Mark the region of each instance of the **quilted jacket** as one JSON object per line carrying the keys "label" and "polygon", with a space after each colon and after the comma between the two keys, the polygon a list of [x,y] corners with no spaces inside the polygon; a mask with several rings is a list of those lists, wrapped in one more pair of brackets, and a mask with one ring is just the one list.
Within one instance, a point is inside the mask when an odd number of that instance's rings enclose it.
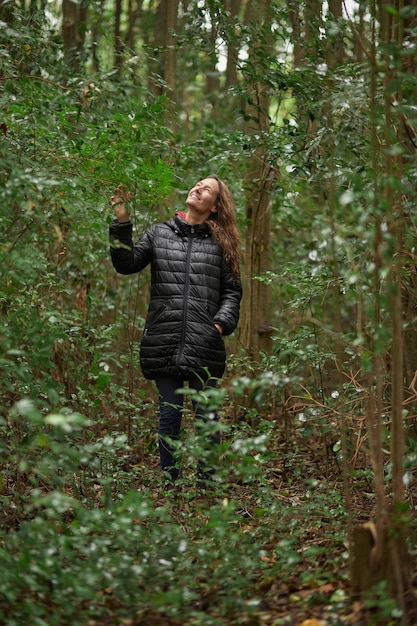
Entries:
{"label": "quilted jacket", "polygon": [[221,377],[225,368],[226,353],[223,339],[214,324],[222,325],[224,336],[234,332],[238,322],[242,289],[240,281],[233,277],[230,267],[224,260],[221,246],[214,241],[206,224],[190,225],[180,216],[176,216],[163,223],[154,224],[146,231],[135,245],[132,241],[132,224],[114,221],[110,228],[111,256],[114,267],[120,274],[133,274],[151,263],[151,293],[146,322],[141,342],[140,359],[143,375],[152,380],[163,374],[179,375],[185,378],[192,373],[203,374],[207,371],[214,377]]}

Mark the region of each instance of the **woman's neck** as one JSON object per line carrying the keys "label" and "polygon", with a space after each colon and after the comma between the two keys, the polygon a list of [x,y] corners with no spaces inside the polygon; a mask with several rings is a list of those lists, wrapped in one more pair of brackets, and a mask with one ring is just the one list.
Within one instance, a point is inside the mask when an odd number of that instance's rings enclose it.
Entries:
{"label": "woman's neck", "polygon": [[185,213],[185,219],[187,223],[191,225],[195,225],[204,224],[207,220],[210,215],[210,213],[206,215],[207,214],[203,214],[196,212],[192,211],[189,207],[188,209]]}

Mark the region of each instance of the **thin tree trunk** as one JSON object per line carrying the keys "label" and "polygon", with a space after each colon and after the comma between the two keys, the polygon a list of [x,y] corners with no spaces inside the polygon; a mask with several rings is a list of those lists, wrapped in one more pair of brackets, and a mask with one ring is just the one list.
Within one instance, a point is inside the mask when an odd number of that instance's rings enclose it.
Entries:
{"label": "thin tree trunk", "polygon": [[12,7],[10,3],[5,3],[5,0],[0,0],[0,17],[2,21],[8,24],[12,24],[14,21],[14,15]]}
{"label": "thin tree trunk", "polygon": [[[371,348],[374,355],[373,366],[369,379],[369,399],[367,415],[368,432],[370,440],[371,463],[374,474],[376,497],[376,516],[377,532],[376,553],[382,553],[382,545],[381,545],[386,514],[383,459],[382,455],[383,383],[384,366],[382,354],[376,354],[376,348],[374,344]],[[379,156],[378,121],[376,117],[378,108],[377,95],[377,79],[378,75],[376,41],[376,19],[374,15],[372,24],[373,32],[372,41],[370,109],[371,113],[372,154],[374,177],[374,195],[377,204],[382,193],[379,187]],[[378,205],[374,209],[376,214],[374,245],[374,303],[373,326],[376,332],[381,325],[380,308],[380,294],[381,286],[380,282],[382,233]]]}
{"label": "thin tree trunk", "polygon": [[359,3],[358,11],[358,15],[359,19],[355,31],[356,35],[354,39],[354,56],[358,63],[361,63],[364,59],[364,51],[365,31],[365,10],[362,4],[363,3]]}
{"label": "thin tree trunk", "polygon": [[[272,313],[271,294],[268,285],[256,278],[264,275],[270,265],[271,225],[270,193],[272,181],[271,167],[267,161],[266,147],[260,143],[253,153],[245,179],[246,193],[246,240],[244,266],[244,283],[245,295],[241,325],[241,340],[253,358],[257,359],[261,350],[270,351],[272,342],[271,337]],[[246,116],[248,121],[246,131],[250,134],[266,135],[269,131],[269,114],[270,97],[266,86],[262,82],[262,73],[259,61],[270,54],[269,36],[264,32],[265,42],[261,47],[256,33],[250,49],[248,61],[252,73],[256,71],[257,79],[252,84],[252,89],[248,94]],[[256,2],[256,12],[249,17],[252,24],[258,21],[260,27],[270,23],[271,1]]]}
{"label": "thin tree trunk", "polygon": [[[238,51],[239,45],[235,33],[230,34],[227,43],[227,62],[225,76],[225,90],[226,92],[229,88],[238,84],[238,75],[237,71],[238,57]],[[233,26],[235,17],[239,14],[240,0],[224,0],[224,7],[229,12],[231,19],[231,23]]]}
{"label": "thin tree trunk", "polygon": [[218,26],[215,11],[210,11],[210,17],[211,27],[208,35],[209,53],[207,56],[206,79],[205,93],[206,93],[207,100],[212,106],[212,118],[218,117],[219,112],[221,115],[223,109],[219,97],[219,78],[217,68],[218,57],[217,52],[216,45],[218,33]]}
{"label": "thin tree trunk", "polygon": [[122,55],[123,49],[123,42],[121,32],[121,24],[122,4],[122,0],[115,0],[115,7],[114,30],[114,67],[120,71],[122,64],[123,59]]}
{"label": "thin tree trunk", "polygon": [[[323,108],[324,117],[329,131],[327,135],[328,173],[328,182],[325,191],[320,193],[327,198],[328,214],[330,227],[332,235],[331,242],[331,267],[332,279],[330,290],[332,297],[332,303],[329,308],[332,316],[332,326],[337,336],[341,335],[343,329],[342,298],[339,276],[341,276],[336,242],[337,234],[336,217],[338,189],[336,157],[336,147],[334,139],[335,133],[335,123],[332,106],[329,97]],[[336,68],[344,60],[343,45],[337,43],[342,40],[340,36],[327,37],[323,40],[322,47],[328,68]],[[343,363],[345,352],[342,342],[337,342],[334,348],[336,369],[330,378],[338,385],[343,385]],[[342,0],[329,0],[329,12],[333,20],[341,22],[342,12]],[[333,92],[334,76],[333,72],[327,72],[324,88],[329,95]],[[317,14],[313,21],[319,25],[321,18]],[[319,10],[316,3],[315,8]]]}
{"label": "thin tree trunk", "polygon": [[304,37],[303,39],[305,48],[305,52],[308,57],[319,60],[321,46],[320,42],[321,38],[320,36],[322,25],[322,0],[307,0],[304,9]]}
{"label": "thin tree trunk", "polygon": [[129,0],[128,11],[128,26],[126,35],[125,39],[126,43],[126,47],[131,51],[133,51],[135,47],[135,27],[142,13],[142,8],[143,0],[136,0],[136,6],[133,5],[133,0]]}
{"label": "thin tree trunk", "polygon": [[301,23],[302,19],[300,15],[301,6],[299,0],[287,0],[288,16],[292,31],[291,38],[293,46],[293,58],[294,66],[298,68],[304,65],[305,55],[305,50],[302,44],[302,34]]}
{"label": "thin tree trunk", "polygon": [[[415,378],[417,374],[417,332],[415,320],[415,304],[417,300],[417,256],[410,250],[410,260],[404,264],[406,270],[402,276],[403,312],[406,328],[404,332],[404,384],[415,388]],[[401,71],[404,76],[408,75],[414,83],[417,76],[417,58],[414,51],[417,41],[416,33],[417,23],[417,14],[404,20],[403,30],[407,46],[404,50],[412,52],[403,54]],[[407,115],[403,114],[399,126],[400,142],[404,149],[403,159],[405,164],[409,164],[416,159],[417,141],[417,128],[409,119]],[[415,97],[415,89],[409,91],[408,96],[396,97],[397,103],[407,106],[414,105]],[[413,232],[414,224],[410,223],[403,230]],[[417,411],[417,404],[413,402],[413,406],[409,406],[410,411]],[[417,0],[406,4],[416,7]],[[417,438],[415,431],[412,436]]]}
{"label": "thin tree trunk", "polygon": [[165,56],[165,60],[164,77],[167,88],[167,94],[174,104],[176,100],[176,80],[177,54],[175,42],[175,33],[177,29],[178,12],[179,0],[169,0],[166,4],[166,22],[165,45],[166,49]]}
{"label": "thin tree trunk", "polygon": [[165,53],[162,51],[165,44],[165,36],[167,29],[167,11],[166,13],[167,0],[159,0],[156,8],[155,15],[154,30],[149,42],[154,48],[153,54],[149,62],[149,73],[150,89],[160,96],[163,92],[163,87],[161,79],[163,79],[165,72]]}
{"label": "thin tree trunk", "polygon": [[[155,48],[152,61],[150,65],[150,71],[151,89],[158,94],[166,92],[171,101],[175,103],[176,97],[176,80],[177,56],[174,33],[177,31],[179,0],[160,0],[157,9],[152,42]],[[158,75],[162,80],[158,80]]]}
{"label": "thin tree trunk", "polygon": [[102,16],[103,16],[105,0],[100,0],[99,5],[95,12],[99,15],[94,21],[92,25],[92,63],[95,71],[98,72],[100,71],[100,63],[98,51],[99,49],[99,43],[100,35],[102,24]]}
{"label": "thin tree trunk", "polygon": [[[350,547],[353,554],[352,558],[351,585],[355,593],[361,593],[386,576],[385,558],[386,554],[386,522],[387,518],[382,447],[383,389],[384,364],[382,354],[377,349],[374,340],[369,349],[372,354],[372,367],[368,375],[367,431],[369,439],[370,460],[374,478],[376,502],[375,523],[371,522],[369,526],[374,529],[369,544],[369,551],[364,561],[361,542],[357,539]],[[370,95],[372,162],[374,177],[375,216],[373,257],[374,262],[373,315],[370,321],[372,325],[372,336],[375,337],[381,325],[380,304],[381,278],[381,257],[382,231],[378,203],[382,193],[379,187],[379,146],[377,113],[378,107],[377,95],[378,91],[377,86],[378,71],[377,66],[377,43],[375,6],[372,18],[372,35],[370,57]],[[363,528],[354,529],[356,537],[361,536]]]}
{"label": "thin tree trunk", "polygon": [[335,67],[343,65],[345,61],[345,52],[343,44],[343,37],[340,31],[343,27],[342,17],[343,13],[342,0],[329,0],[329,13],[334,21],[339,24],[339,31],[333,39],[331,46],[331,53],[328,57],[328,63],[329,67]]}
{"label": "thin tree trunk", "polygon": [[87,7],[72,0],[63,0],[62,5],[62,10],[63,18],[62,25],[63,47],[64,55],[67,67],[74,72],[80,72],[82,64],[82,53],[85,41],[85,37],[88,11]]}

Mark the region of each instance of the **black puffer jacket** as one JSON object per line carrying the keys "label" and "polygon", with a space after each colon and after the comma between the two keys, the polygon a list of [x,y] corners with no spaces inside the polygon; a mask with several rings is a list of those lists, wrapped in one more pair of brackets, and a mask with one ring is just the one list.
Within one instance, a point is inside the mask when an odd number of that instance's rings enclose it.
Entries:
{"label": "black puffer jacket", "polygon": [[208,226],[204,224],[192,226],[178,215],[166,222],[152,225],[134,246],[132,242],[132,224],[115,222],[110,226],[111,254],[114,267],[121,274],[137,273],[151,262],[151,294],[146,323],[141,344],[140,358],[143,375],[151,380],[162,374],[182,375],[186,378],[191,373],[204,373],[206,367],[213,377],[221,377],[225,368],[226,353],[222,337],[214,325],[218,323],[222,326],[224,335],[229,335],[237,327],[242,291],[241,282],[235,279],[228,264],[224,261],[222,248],[212,238]]}

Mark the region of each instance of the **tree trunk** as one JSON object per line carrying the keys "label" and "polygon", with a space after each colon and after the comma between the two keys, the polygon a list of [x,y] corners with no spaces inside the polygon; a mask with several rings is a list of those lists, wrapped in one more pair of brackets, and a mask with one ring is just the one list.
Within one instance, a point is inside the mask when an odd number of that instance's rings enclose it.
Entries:
{"label": "tree trunk", "polygon": [[218,57],[217,50],[217,43],[218,29],[216,13],[215,11],[210,10],[210,19],[211,27],[207,36],[208,40],[209,52],[207,56],[207,66],[205,70],[206,78],[205,95],[206,93],[207,101],[212,105],[212,112],[211,116],[213,119],[222,114],[223,107],[219,98],[219,78],[217,68]]}
{"label": "tree trunk", "polygon": [[82,65],[82,54],[85,41],[85,36],[87,23],[88,7],[76,2],[72,0],[63,0],[62,5],[63,18],[62,25],[63,47],[64,57],[68,68],[72,71],[76,73],[80,72]]}
{"label": "tree trunk", "polygon": [[13,23],[14,19],[14,15],[11,3],[5,2],[5,0],[0,0],[0,16],[1,20],[5,22],[10,24]]}
{"label": "tree trunk", "polygon": [[225,89],[226,93],[229,88],[238,84],[238,75],[237,71],[238,57],[238,45],[234,25],[235,19],[239,12],[240,0],[225,0],[224,3],[225,10],[227,10],[230,15],[231,21],[231,29],[233,29],[233,33],[229,31],[229,35],[227,43],[227,62],[225,76]]}
{"label": "tree trunk", "polygon": [[[342,0],[329,0],[329,13],[333,21],[337,23],[339,27],[337,34],[333,36],[330,45],[327,50],[328,54],[328,60],[327,62],[329,67],[334,68],[341,65],[345,62],[345,52],[343,44],[343,28],[344,28],[342,20]],[[331,38],[327,37],[328,41]]]}
{"label": "tree trunk", "polygon": [[123,42],[121,32],[121,24],[122,4],[122,0],[116,0],[115,3],[114,33],[114,67],[120,71],[122,64],[123,59],[122,55],[123,49]]}
{"label": "tree trunk", "polygon": [[363,43],[365,40],[365,10],[362,4],[359,2],[358,13],[358,24],[356,27],[356,35],[354,41],[354,57],[358,63],[362,63],[365,55]]}
{"label": "tree trunk", "polygon": [[[402,305],[403,315],[406,326],[404,333],[404,381],[407,388],[411,385],[415,387],[415,378],[417,374],[417,330],[415,321],[415,304],[417,300],[417,257],[410,249],[408,262],[404,263],[402,281],[403,304]],[[399,130],[400,136],[399,141],[404,148],[403,163],[408,164],[415,159],[417,144],[417,130],[404,113],[400,119]],[[407,50],[414,50],[417,40],[416,34],[417,16],[415,15],[404,20],[403,29]],[[401,70],[403,75],[409,75],[413,83],[417,74],[417,58],[414,52],[407,54],[403,54]],[[415,88],[407,93],[401,95],[401,104],[414,106],[415,96]],[[411,222],[404,230],[410,232],[414,232],[414,226]],[[417,406],[415,402],[410,408],[417,412]],[[417,0],[406,4],[417,6]],[[398,94],[395,99],[400,103]]]}
{"label": "tree trunk", "polygon": [[101,0],[96,10],[97,17],[94,21],[91,27],[92,35],[91,33],[92,45],[92,49],[91,53],[92,57],[92,63],[95,71],[98,72],[100,71],[100,63],[98,51],[99,51],[99,45],[100,33],[102,29],[102,18],[104,10],[104,6],[105,0]]}
{"label": "tree trunk", "polygon": [[302,31],[301,27],[300,4],[297,0],[287,0],[289,22],[292,30],[291,39],[293,46],[293,61],[294,67],[299,68],[304,64],[305,55],[305,51],[302,45]]}
{"label": "tree trunk", "polygon": [[[272,305],[270,289],[264,282],[257,279],[270,268],[271,224],[270,193],[272,182],[272,169],[267,160],[267,150],[261,141],[254,140],[258,145],[253,152],[245,179],[246,195],[246,240],[244,260],[244,299],[241,322],[241,340],[251,356],[257,360],[260,350],[270,352],[272,345],[271,335],[272,329]],[[260,137],[268,135],[269,130],[269,114],[270,97],[267,87],[262,81],[262,64],[271,52],[270,41],[270,30],[263,33],[263,37],[259,38],[259,31],[255,28],[249,54],[248,62],[251,77],[256,76],[248,89],[246,113],[246,133],[256,134]],[[271,0],[265,0],[256,3],[256,10],[249,17],[251,25],[257,24],[259,28],[271,23]]]}
{"label": "tree trunk", "polygon": [[163,76],[167,87],[167,94],[174,104],[176,100],[176,80],[177,54],[175,42],[175,33],[177,29],[178,12],[179,0],[166,0],[165,6],[166,14],[165,52],[165,64]]}
{"label": "tree trunk", "polygon": [[271,168],[266,161],[266,151],[261,147],[256,149],[251,160],[251,165],[245,177],[245,184],[248,189],[246,196],[246,227],[244,269],[244,303],[242,311],[241,332],[241,339],[248,352],[257,361],[260,351],[270,352],[272,347],[271,335],[272,331],[272,310],[271,291],[268,285],[256,277],[263,277],[270,266],[271,228],[270,192],[272,184],[272,175]]}
{"label": "tree trunk", "polygon": [[317,62],[321,55],[321,41],[322,19],[322,4],[321,0],[307,0],[304,9],[304,44],[306,56]]}
{"label": "tree trunk", "polygon": [[135,27],[142,13],[142,8],[143,0],[136,0],[136,6],[133,6],[133,0],[129,0],[128,11],[128,26],[126,36],[125,38],[126,46],[130,51],[133,51],[135,47]]}
{"label": "tree trunk", "polygon": [[167,29],[167,13],[166,9],[168,0],[159,0],[156,10],[155,15],[154,30],[149,43],[154,47],[152,57],[149,61],[149,71],[150,89],[160,96],[163,92],[162,80],[165,75],[165,55],[163,51]]}
{"label": "tree trunk", "polygon": [[[166,93],[173,103],[176,99],[176,92],[177,56],[174,33],[177,29],[179,0],[160,0],[157,8],[153,36],[151,43],[154,47],[153,59],[150,62],[150,87],[155,93],[160,94]],[[158,79],[159,76],[162,80]]]}

